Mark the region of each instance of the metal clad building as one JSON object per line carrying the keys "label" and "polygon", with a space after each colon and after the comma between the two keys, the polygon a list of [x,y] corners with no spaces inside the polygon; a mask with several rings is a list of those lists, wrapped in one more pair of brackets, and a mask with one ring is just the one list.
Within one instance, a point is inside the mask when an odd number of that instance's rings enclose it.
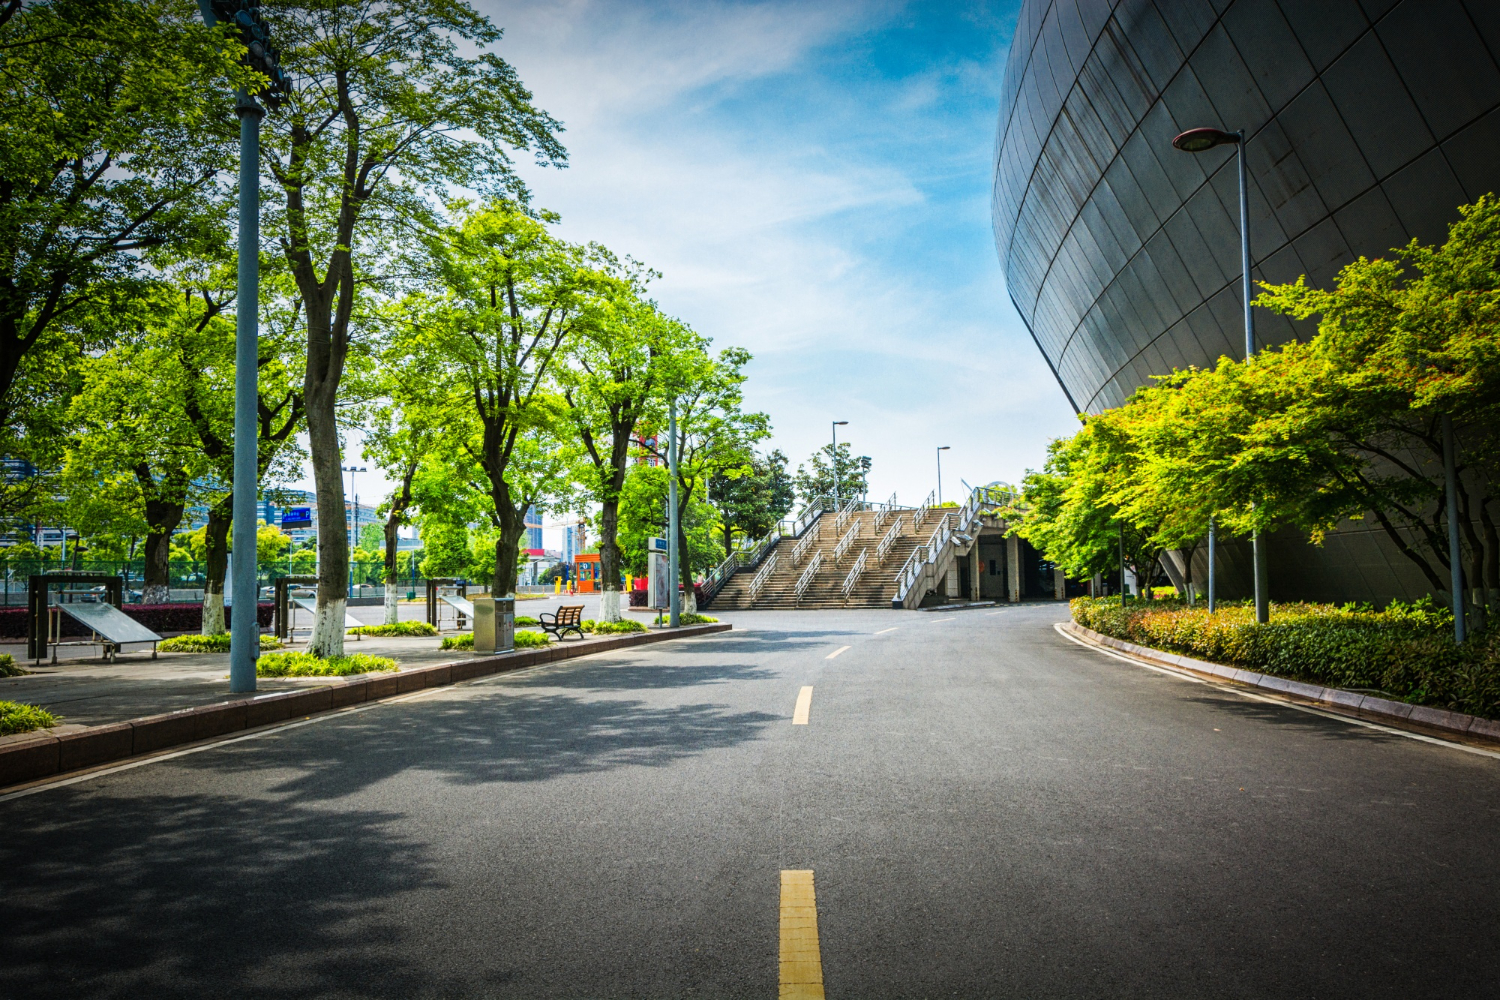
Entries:
{"label": "metal clad building", "polygon": [[[1195,155],[1172,150],[1171,137],[1198,125],[1246,131],[1254,279],[1282,283],[1305,273],[1312,284],[1331,285],[1339,268],[1358,256],[1378,257],[1413,238],[1440,243],[1458,207],[1500,187],[1500,1],[1484,0],[1025,0],[1017,26],[1002,92],[993,193],[993,228],[1010,296],[1076,410],[1093,413],[1117,405],[1153,375],[1242,353],[1237,177],[1233,146]],[[1337,533],[1321,553],[1286,540],[1272,550],[1273,596],[1375,599],[1426,592],[1426,585],[1393,549],[1357,530]],[[1292,322],[1259,309],[1255,323],[1260,344],[1282,343],[1297,334]]]}

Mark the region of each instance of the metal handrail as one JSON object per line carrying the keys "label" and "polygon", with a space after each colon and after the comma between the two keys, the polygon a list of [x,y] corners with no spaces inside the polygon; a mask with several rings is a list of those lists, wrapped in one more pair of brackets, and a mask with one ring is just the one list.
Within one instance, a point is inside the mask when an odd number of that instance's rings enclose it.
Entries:
{"label": "metal handrail", "polygon": [[852,545],[853,541],[857,539],[859,532],[859,526],[857,522],[849,530],[838,542],[833,551],[832,558],[836,563],[841,560],[844,555]]}
{"label": "metal handrail", "polygon": [[800,576],[795,586],[795,597],[799,601],[810,583],[821,567],[822,557],[822,552],[818,551]]}
{"label": "metal handrail", "polygon": [[843,531],[845,525],[854,514],[861,501],[855,500],[850,500],[838,514],[834,522],[834,530],[836,535]]}
{"label": "metal handrail", "polygon": [[919,528],[930,510],[934,507],[936,498],[935,491],[930,491],[918,509],[914,526]]}
{"label": "metal handrail", "polygon": [[842,585],[843,595],[846,599],[865,567],[869,548],[864,548],[861,552],[850,571],[846,576]]}
{"label": "metal handrail", "polygon": [[777,564],[777,553],[773,552],[769,558],[765,561],[750,583],[748,590],[749,596],[752,602],[758,599],[760,593],[774,571]]}
{"label": "metal handrail", "polygon": [[878,544],[876,554],[878,563],[883,563],[900,534],[901,527],[904,520],[904,515],[898,515],[895,522]]}
{"label": "metal handrail", "polygon": [[791,560],[793,565],[800,563],[818,536],[815,532],[808,532],[801,539],[794,548],[792,553]]}
{"label": "metal handrail", "polygon": [[877,532],[879,531],[884,521],[894,510],[896,497],[896,493],[893,493],[886,503],[873,505],[875,508],[873,523],[873,530]]}

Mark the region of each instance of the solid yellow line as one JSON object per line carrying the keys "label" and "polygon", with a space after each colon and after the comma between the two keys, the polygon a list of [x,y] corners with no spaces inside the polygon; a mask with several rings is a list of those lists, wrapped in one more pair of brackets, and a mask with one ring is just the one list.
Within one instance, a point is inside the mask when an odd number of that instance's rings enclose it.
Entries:
{"label": "solid yellow line", "polygon": [[813,686],[805,686],[801,688],[794,710],[793,725],[807,725],[809,720],[810,708],[813,691]]}
{"label": "solid yellow line", "polygon": [[824,995],[813,873],[809,870],[782,870],[781,875],[779,974],[779,1000],[823,1000]]}
{"label": "solid yellow line", "polygon": [[838,656],[843,652],[851,648],[851,647],[847,645],[839,648],[826,656],[825,659],[832,659]]}

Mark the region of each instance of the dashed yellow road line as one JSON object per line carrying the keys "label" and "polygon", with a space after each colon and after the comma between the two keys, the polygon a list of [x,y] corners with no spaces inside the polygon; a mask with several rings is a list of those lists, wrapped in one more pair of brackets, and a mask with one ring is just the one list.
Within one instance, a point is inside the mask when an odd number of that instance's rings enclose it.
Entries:
{"label": "dashed yellow road line", "polygon": [[826,656],[825,659],[831,659],[835,658],[845,651],[852,647],[845,645],[834,651]]}
{"label": "dashed yellow road line", "polygon": [[813,690],[813,686],[803,686],[800,691],[794,710],[793,725],[808,725]]}
{"label": "dashed yellow road line", "polygon": [[779,1000],[823,1000],[824,995],[813,873],[809,870],[782,870],[781,875],[779,971]]}
{"label": "dashed yellow road line", "polygon": [[893,627],[887,629],[881,630],[874,633],[875,635],[884,634],[896,630],[900,627]]}

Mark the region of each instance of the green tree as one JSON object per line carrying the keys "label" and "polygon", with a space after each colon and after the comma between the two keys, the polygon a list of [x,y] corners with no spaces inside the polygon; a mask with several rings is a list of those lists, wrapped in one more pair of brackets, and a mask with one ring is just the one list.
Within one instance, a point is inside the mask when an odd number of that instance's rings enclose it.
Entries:
{"label": "green tree", "polygon": [[[296,80],[295,92],[281,111],[267,119],[266,162],[281,193],[274,225],[305,305],[307,341],[304,399],[318,506],[326,511],[344,509],[337,403],[362,286],[376,279],[393,246],[432,215],[423,195],[443,195],[456,186],[525,201],[525,188],[512,170],[511,151],[532,149],[540,162],[561,165],[566,157],[556,137],[562,126],[535,107],[512,67],[492,51],[501,31],[462,0],[411,0],[397,5],[378,0],[287,0],[269,11],[284,65]],[[335,519],[320,532],[321,564],[315,625],[308,649],[325,656],[342,652],[348,542],[346,529]]]}
{"label": "green tree", "polygon": [[838,445],[836,460],[832,443],[823,446],[810,457],[806,465],[799,465],[793,480],[797,495],[805,505],[821,499],[831,500],[835,494],[835,467],[837,467],[837,496],[842,504],[851,499],[864,497],[868,491],[868,476],[872,463],[869,456],[853,456],[849,442],[843,442]]}
{"label": "green tree", "polygon": [[709,495],[719,514],[725,553],[733,551],[736,532],[750,539],[760,538],[770,533],[781,519],[792,509],[795,499],[795,484],[787,469],[787,458],[779,449],[766,454],[754,454],[747,465],[716,473],[709,481]]}

